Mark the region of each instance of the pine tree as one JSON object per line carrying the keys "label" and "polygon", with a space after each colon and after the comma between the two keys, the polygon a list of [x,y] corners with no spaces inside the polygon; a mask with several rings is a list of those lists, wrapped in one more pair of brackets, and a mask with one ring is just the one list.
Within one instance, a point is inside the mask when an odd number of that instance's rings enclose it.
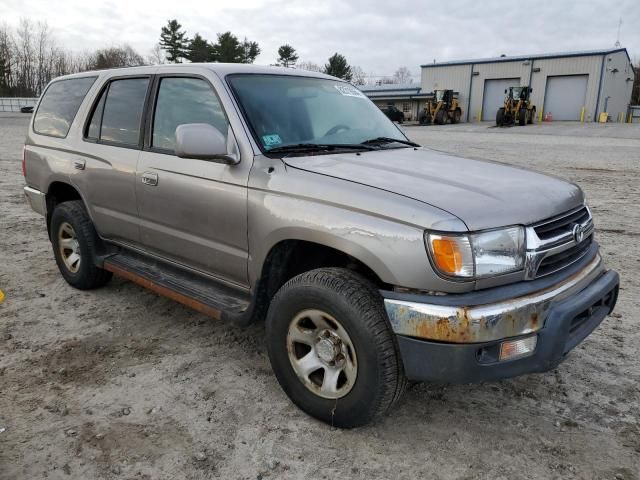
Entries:
{"label": "pine tree", "polygon": [[172,63],[180,63],[182,58],[186,58],[189,41],[186,37],[186,32],[181,31],[182,27],[175,19],[168,21],[167,25],[161,28],[160,43],[161,47],[167,52],[167,60]]}
{"label": "pine tree", "polygon": [[324,73],[349,81],[351,81],[352,77],[351,69],[347,62],[346,58],[342,55],[336,53],[331,57],[329,58],[328,62],[325,66]]}
{"label": "pine tree", "polygon": [[213,48],[216,60],[225,63],[240,63],[240,43],[235,35],[230,32],[226,32],[221,34],[217,34],[217,41],[214,45]]}
{"label": "pine tree", "polygon": [[217,61],[228,63],[253,63],[260,52],[260,48],[257,42],[250,41],[245,38],[243,42],[240,42],[237,37],[230,32],[227,32],[217,35],[218,41],[213,46],[213,50]]}
{"label": "pine tree", "polygon": [[261,50],[257,42],[253,41],[248,41],[246,37],[245,38],[241,45],[241,50],[240,59],[241,63],[249,64],[254,62]]}
{"label": "pine tree", "polygon": [[186,58],[193,63],[212,62],[216,60],[213,46],[205,39],[197,33],[195,35],[189,44]]}
{"label": "pine tree", "polygon": [[277,61],[278,64],[285,67],[293,67],[299,58],[294,48],[288,44],[286,44],[279,47],[278,52],[279,57]]}

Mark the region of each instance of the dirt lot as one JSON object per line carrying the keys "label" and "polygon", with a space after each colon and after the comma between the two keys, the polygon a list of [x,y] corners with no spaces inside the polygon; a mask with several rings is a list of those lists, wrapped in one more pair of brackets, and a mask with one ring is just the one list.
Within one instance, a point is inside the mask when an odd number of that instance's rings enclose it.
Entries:
{"label": "dirt lot", "polygon": [[351,431],[335,430],[304,415],[288,401],[272,375],[263,343],[263,325],[243,330],[211,320],[125,281],[116,279],[106,288],[91,292],[78,292],[66,285],[56,270],[42,218],[29,210],[23,201],[20,159],[27,115],[0,116],[0,286],[8,297],[0,309],[0,479],[72,478],[177,479],[359,478],[502,479],[527,478],[640,479],[640,334],[637,327],[640,308],[640,125],[543,125],[499,130],[483,125],[406,128],[411,138],[437,149],[528,166],[578,182],[586,190],[598,226],[597,235],[609,266],[620,271],[623,283],[617,311],[555,371],[492,384],[469,386],[414,385],[392,415],[375,425]]}

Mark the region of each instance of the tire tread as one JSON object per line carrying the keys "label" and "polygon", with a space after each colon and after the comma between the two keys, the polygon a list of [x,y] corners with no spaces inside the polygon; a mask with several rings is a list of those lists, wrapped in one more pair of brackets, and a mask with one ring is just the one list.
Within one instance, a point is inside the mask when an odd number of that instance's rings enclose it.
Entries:
{"label": "tire tread", "polygon": [[407,383],[401,359],[398,350],[397,342],[389,324],[380,293],[372,283],[357,273],[343,268],[322,268],[303,273],[289,280],[277,293],[272,301],[276,301],[278,297],[286,295],[290,288],[302,286],[324,286],[341,296],[355,307],[361,314],[360,318],[366,329],[372,332],[374,337],[377,341],[377,349],[378,363],[381,367],[381,377],[382,391],[372,400],[373,408],[369,409],[370,414],[368,418],[363,424],[387,413],[401,397],[406,389]]}

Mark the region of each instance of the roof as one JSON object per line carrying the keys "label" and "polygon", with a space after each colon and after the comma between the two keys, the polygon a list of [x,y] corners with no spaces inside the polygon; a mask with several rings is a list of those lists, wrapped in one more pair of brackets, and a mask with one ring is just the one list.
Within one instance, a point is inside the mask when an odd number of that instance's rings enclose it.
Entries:
{"label": "roof", "polygon": [[382,84],[380,85],[373,85],[360,88],[361,92],[368,92],[387,91],[391,90],[396,91],[409,91],[411,90],[416,91],[421,89],[420,84]]}
{"label": "roof", "polygon": [[605,49],[578,51],[562,52],[551,53],[508,56],[474,59],[447,61],[421,65],[424,68],[444,66],[477,64],[502,62],[521,61],[539,59],[545,59],[569,57],[577,57],[586,56],[605,55],[620,52],[624,52],[632,63],[626,48],[618,48],[610,49]]}
{"label": "roof", "polygon": [[422,92],[421,88],[419,84],[384,84],[382,85],[368,86],[360,89],[364,94],[371,98],[395,98],[400,99],[404,98],[411,99],[409,98],[431,96],[431,93]]}
{"label": "roof", "polygon": [[230,63],[180,63],[176,64],[169,64],[129,67],[90,71],[72,74],[56,78],[56,80],[62,79],[101,75],[106,73],[108,77],[120,75],[140,75],[159,73],[165,73],[174,69],[189,70],[195,71],[205,69],[211,70],[222,77],[230,74],[241,73],[264,74],[271,74],[304,76],[331,79],[340,81],[344,81],[322,73],[284,67],[264,66],[252,64]]}

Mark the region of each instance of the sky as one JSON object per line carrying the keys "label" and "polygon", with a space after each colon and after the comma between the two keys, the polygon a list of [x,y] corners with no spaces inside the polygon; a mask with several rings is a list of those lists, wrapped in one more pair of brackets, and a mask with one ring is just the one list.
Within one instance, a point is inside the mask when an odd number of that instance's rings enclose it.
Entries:
{"label": "sky", "polygon": [[170,19],[177,18],[190,37],[197,33],[211,40],[216,40],[216,33],[230,31],[239,37],[257,41],[262,50],[256,64],[275,64],[278,46],[287,43],[296,48],[301,61],[309,61],[322,65],[335,51],[345,55],[350,64],[359,66],[372,77],[389,76],[399,67],[406,65],[418,81],[421,64],[450,60],[606,48],[613,47],[617,39],[618,23],[621,17],[620,41],[635,62],[640,61],[640,0],[577,0],[525,1],[456,0],[442,1],[420,0],[139,0],[0,0],[0,22],[15,27],[21,18],[47,22],[59,45],[77,52],[128,43],[145,57],[158,41],[161,27]]}

